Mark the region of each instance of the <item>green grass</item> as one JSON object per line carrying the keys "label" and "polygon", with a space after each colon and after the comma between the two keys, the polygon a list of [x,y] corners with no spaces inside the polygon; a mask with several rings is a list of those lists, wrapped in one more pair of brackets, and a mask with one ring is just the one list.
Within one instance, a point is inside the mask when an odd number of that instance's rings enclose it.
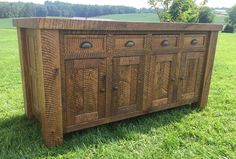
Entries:
{"label": "green grass", "polygon": [[216,14],[214,21],[214,23],[225,24],[225,20],[227,16],[225,15]]}
{"label": "green grass", "polygon": [[157,15],[152,13],[142,13],[138,14],[115,14],[109,15],[99,16],[96,18],[107,19],[117,20],[124,21],[135,21],[150,22],[159,22],[159,19]]}
{"label": "green grass", "polygon": [[208,106],[203,112],[198,109],[190,106],[185,106],[171,110],[159,112],[123,121],[96,127],[65,135],[65,140],[64,144],[55,148],[48,149],[43,145],[40,130],[40,126],[37,122],[27,120],[24,114],[23,105],[22,91],[19,59],[16,33],[15,29],[0,29],[0,129],[0,159],[35,158],[59,158],[57,159],[66,158],[70,159],[75,158],[101,158],[114,159],[119,158],[123,159],[138,158],[174,158],[226,158],[236,158],[236,47],[235,43],[236,39],[236,34],[220,34],[219,39]]}
{"label": "green grass", "polygon": [[13,28],[12,23],[12,18],[0,18],[0,29],[7,28]]}
{"label": "green grass", "polygon": [[[98,16],[97,18],[108,19],[116,20],[127,21],[135,21],[152,22],[159,22],[159,19],[157,15],[152,13],[142,13],[138,14],[115,14],[102,16]],[[216,14],[214,21],[214,23],[224,24],[225,23],[224,19],[227,17],[224,15],[223,15]]]}

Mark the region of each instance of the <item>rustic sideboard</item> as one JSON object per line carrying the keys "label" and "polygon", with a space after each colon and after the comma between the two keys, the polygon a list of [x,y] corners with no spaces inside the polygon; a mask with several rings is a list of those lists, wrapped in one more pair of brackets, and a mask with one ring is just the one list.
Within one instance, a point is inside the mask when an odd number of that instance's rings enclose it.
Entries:
{"label": "rustic sideboard", "polygon": [[39,18],[22,18],[13,20],[13,24],[17,27],[19,43],[25,108],[26,115],[30,118],[35,118],[39,120],[42,126],[42,132],[44,141],[47,146],[54,146],[63,142],[63,134],[74,131],[107,123],[187,104],[193,104],[204,108],[207,103],[216,46],[218,33],[222,29],[222,25],[204,24],[148,23],[134,22],[102,21],[67,19]]}

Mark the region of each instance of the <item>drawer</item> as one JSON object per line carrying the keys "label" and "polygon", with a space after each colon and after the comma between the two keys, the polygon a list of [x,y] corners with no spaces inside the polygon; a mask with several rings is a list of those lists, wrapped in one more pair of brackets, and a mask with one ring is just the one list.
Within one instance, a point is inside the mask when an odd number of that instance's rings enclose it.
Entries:
{"label": "drawer", "polygon": [[201,48],[206,46],[206,40],[207,36],[205,35],[184,35],[184,48]]}
{"label": "drawer", "polygon": [[118,50],[143,50],[144,48],[144,43],[145,39],[144,36],[140,35],[141,36],[137,35],[138,36],[134,35],[118,35],[120,36],[115,36],[114,42],[115,48],[113,49]]}
{"label": "drawer", "polygon": [[154,35],[152,38],[152,50],[161,49],[168,49],[175,48],[179,47],[179,36],[177,35]]}
{"label": "drawer", "polygon": [[105,52],[106,48],[106,40],[104,35],[65,35],[64,39],[65,53],[66,54],[83,53],[94,53]]}

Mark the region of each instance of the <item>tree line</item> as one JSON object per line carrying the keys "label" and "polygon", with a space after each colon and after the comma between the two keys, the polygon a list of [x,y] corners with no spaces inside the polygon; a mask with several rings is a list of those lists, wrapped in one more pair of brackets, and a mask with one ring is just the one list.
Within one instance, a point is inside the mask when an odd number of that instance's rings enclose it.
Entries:
{"label": "tree line", "polygon": [[87,5],[75,4],[67,3],[56,1],[55,2],[45,1],[45,3],[43,4],[28,3],[18,2],[0,2],[0,18],[21,17],[40,17],[51,16],[72,17],[91,17],[103,15],[113,14],[134,13],[144,12],[145,13],[152,12],[152,10],[147,8],[137,9],[133,7],[122,6],[118,6],[102,5],[104,6],[96,5]]}

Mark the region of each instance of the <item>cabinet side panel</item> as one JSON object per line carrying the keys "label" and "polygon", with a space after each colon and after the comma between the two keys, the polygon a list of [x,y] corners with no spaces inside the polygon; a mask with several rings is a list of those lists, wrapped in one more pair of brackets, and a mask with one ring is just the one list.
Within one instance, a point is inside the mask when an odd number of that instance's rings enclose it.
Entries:
{"label": "cabinet side panel", "polygon": [[43,86],[42,71],[42,55],[40,49],[40,40],[39,33],[40,31],[36,29],[27,29],[26,32],[26,39],[27,47],[28,59],[29,59],[28,63],[29,79],[28,83],[31,87],[30,91],[32,92],[30,93],[31,99],[31,107],[33,115],[40,121],[41,121],[41,117],[40,108],[43,104],[44,105],[43,95],[43,91],[42,86]]}
{"label": "cabinet side panel", "polygon": [[20,57],[21,68],[22,82],[23,89],[24,103],[25,112],[28,118],[32,118],[33,114],[32,113],[32,109],[31,107],[32,103],[31,99],[31,95],[30,90],[31,92],[31,86],[29,70],[29,59],[27,50],[26,35],[26,29],[21,28],[17,28],[18,38],[19,51]]}
{"label": "cabinet side panel", "polygon": [[200,104],[199,102],[201,108],[205,108],[205,107],[207,104],[209,92],[211,79],[212,71],[214,62],[216,47],[218,35],[218,32],[211,32],[210,34],[208,50],[206,58],[206,62],[204,70],[204,76],[202,88],[202,92],[200,100]]}
{"label": "cabinet side panel", "polygon": [[59,31],[55,30],[41,30],[41,45],[43,64],[43,73],[45,101],[45,107],[42,108],[42,113],[41,111],[42,119],[42,130],[44,141],[47,146],[54,146],[59,144],[62,143],[63,139],[62,113],[61,94],[61,75],[60,66],[59,43]]}

